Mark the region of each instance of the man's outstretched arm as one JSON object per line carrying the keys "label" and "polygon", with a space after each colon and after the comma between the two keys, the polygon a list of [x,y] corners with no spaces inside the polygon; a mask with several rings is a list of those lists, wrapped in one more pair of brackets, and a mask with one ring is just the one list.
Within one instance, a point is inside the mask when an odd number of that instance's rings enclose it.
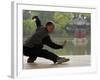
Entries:
{"label": "man's outstretched arm", "polygon": [[50,38],[50,36],[48,36],[43,39],[43,44],[44,44],[50,47],[56,49],[60,49],[64,47],[61,45],[59,45],[53,42]]}

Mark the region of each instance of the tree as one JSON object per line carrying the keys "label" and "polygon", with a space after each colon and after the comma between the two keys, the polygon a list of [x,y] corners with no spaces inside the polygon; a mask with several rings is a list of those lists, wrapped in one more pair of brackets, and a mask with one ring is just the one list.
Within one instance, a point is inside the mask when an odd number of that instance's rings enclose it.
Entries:
{"label": "tree", "polygon": [[32,34],[33,31],[35,31],[35,22],[31,22],[33,21],[29,19],[25,20],[23,20],[23,31],[24,35],[27,35]]}
{"label": "tree", "polygon": [[27,10],[23,10],[23,18],[24,20],[27,19],[31,18],[31,11]]}
{"label": "tree", "polygon": [[60,28],[64,28],[67,23],[68,25],[71,19],[72,14],[71,13],[59,12],[55,12],[54,15],[54,20],[56,24],[56,26]]}

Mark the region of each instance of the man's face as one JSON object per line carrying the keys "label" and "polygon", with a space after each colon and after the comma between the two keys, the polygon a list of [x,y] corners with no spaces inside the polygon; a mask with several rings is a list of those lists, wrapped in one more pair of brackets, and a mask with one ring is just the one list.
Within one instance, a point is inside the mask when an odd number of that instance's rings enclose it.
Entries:
{"label": "man's face", "polygon": [[47,25],[47,29],[49,33],[52,33],[54,30],[54,26],[53,25],[49,25],[48,27]]}

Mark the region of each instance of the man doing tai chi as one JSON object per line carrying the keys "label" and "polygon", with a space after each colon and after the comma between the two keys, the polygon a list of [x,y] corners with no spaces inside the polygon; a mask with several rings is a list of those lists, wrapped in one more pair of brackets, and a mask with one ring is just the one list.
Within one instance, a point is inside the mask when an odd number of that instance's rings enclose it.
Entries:
{"label": "man doing tai chi", "polygon": [[28,39],[27,39],[23,45],[23,52],[24,56],[28,56],[29,57],[27,61],[28,63],[32,63],[37,59],[35,58],[40,57],[48,59],[52,61],[53,61],[54,64],[60,64],[66,62],[70,61],[69,60],[69,59],[64,57],[60,57],[57,55],[45,49],[43,49],[43,46],[46,45],[54,49],[63,49],[63,47],[64,47],[66,43],[66,39],[62,45],[59,45],[53,42],[50,37],[49,33],[52,33],[53,32],[55,27],[54,23],[50,21],[46,23],[44,27],[41,25],[41,22],[39,18],[37,17],[39,16],[34,16],[33,15],[32,20],[35,20],[37,28],[35,33]]}

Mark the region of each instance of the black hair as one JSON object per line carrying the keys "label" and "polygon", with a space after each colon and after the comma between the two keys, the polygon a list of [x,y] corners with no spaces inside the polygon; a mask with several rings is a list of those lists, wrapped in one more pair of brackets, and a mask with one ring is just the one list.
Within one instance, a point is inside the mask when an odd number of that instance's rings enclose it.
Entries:
{"label": "black hair", "polygon": [[54,22],[50,21],[48,22],[47,22],[45,26],[46,26],[46,27],[50,25],[50,26],[53,25],[51,26],[55,27]]}

